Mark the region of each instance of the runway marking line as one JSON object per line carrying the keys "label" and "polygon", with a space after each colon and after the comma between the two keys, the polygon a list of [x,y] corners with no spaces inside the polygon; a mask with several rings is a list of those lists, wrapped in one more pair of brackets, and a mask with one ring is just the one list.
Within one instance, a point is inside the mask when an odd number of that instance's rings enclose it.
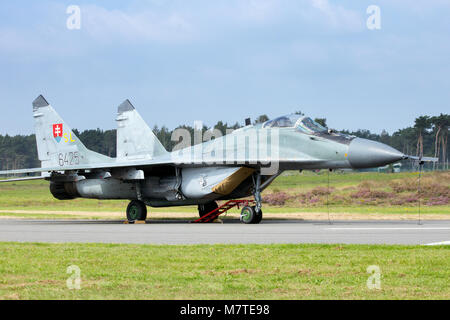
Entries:
{"label": "runway marking line", "polygon": [[444,242],[439,242],[424,244],[430,246],[445,245],[450,245],[450,241],[442,241]]}

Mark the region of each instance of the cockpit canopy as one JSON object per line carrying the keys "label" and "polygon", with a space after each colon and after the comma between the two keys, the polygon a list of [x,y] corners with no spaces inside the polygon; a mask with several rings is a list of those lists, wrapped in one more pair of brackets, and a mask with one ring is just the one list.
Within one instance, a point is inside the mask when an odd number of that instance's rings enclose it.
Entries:
{"label": "cockpit canopy", "polygon": [[327,133],[328,129],[324,127],[310,118],[308,117],[296,114],[290,114],[292,115],[283,116],[267,121],[263,124],[263,128],[295,128],[303,132],[308,134],[319,133]]}

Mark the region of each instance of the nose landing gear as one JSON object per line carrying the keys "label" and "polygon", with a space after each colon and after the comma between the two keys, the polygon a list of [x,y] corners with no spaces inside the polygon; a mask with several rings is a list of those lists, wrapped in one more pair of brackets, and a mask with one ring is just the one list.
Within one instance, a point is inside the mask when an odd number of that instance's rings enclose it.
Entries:
{"label": "nose landing gear", "polygon": [[240,219],[242,223],[249,224],[258,224],[262,221],[263,215],[262,210],[257,211],[256,206],[246,206],[242,208]]}
{"label": "nose landing gear", "polygon": [[258,224],[262,221],[263,213],[261,209],[262,205],[261,190],[261,174],[258,172],[255,180],[255,176],[253,176],[254,192],[253,190],[254,199],[256,206],[246,206],[242,208],[240,219],[242,223],[249,224]]}

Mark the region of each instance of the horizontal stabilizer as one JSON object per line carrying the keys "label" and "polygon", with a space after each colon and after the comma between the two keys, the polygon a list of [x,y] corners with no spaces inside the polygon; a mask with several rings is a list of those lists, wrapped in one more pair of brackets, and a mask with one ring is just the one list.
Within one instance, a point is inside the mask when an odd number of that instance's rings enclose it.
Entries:
{"label": "horizontal stabilizer", "polygon": [[30,177],[18,178],[3,180],[0,179],[0,183],[9,182],[18,182],[23,181],[40,180],[45,179],[45,177],[43,176],[38,176],[36,177]]}

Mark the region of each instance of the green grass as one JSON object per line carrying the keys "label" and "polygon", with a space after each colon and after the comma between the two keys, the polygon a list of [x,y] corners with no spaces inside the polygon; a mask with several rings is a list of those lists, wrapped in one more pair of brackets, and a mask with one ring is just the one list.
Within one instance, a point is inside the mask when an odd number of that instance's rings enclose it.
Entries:
{"label": "green grass", "polygon": [[[330,173],[330,186],[341,187],[358,184],[364,181],[377,181],[388,182],[397,179],[402,179],[406,178],[417,177],[417,173],[413,172],[406,172],[393,174],[389,174],[373,172],[364,172],[360,173],[356,172],[346,172],[342,173],[338,171]],[[326,186],[328,182],[328,173],[325,171],[321,171],[317,173],[307,171],[300,173],[294,171],[292,172],[288,172],[275,180],[272,184],[270,188],[288,189],[286,188],[309,189],[319,186]],[[427,175],[428,173],[423,174]]]}
{"label": "green grass", "polygon": [[[0,299],[449,299],[450,247],[352,245],[268,245],[160,246],[138,245],[0,243]],[[106,219],[95,212],[124,211],[128,201],[104,201],[84,199],[61,201],[54,199],[50,193],[47,181],[32,181],[0,185],[0,210],[5,210],[0,216],[10,216],[34,219]],[[392,205],[384,199],[363,203],[353,200],[352,194],[364,188],[374,191],[392,192],[395,184],[414,186],[417,180],[417,173],[388,174],[368,173],[330,173],[330,184],[333,188],[330,198],[330,213],[372,213],[417,215],[417,203],[405,205]],[[264,204],[264,213],[315,212],[326,212],[325,195],[319,195],[317,204],[300,203],[301,196],[327,185],[327,173],[288,173],[280,177],[264,192],[263,196],[284,192],[292,196],[284,205]],[[425,173],[422,180],[424,188],[449,186],[448,173]],[[371,265],[378,265],[382,272],[381,290],[369,290],[366,286],[367,277],[366,268]],[[82,284],[81,290],[68,290],[66,268],[74,264],[81,268]],[[450,205],[422,205],[421,214],[450,214]],[[152,212],[196,212],[196,206],[150,209],[149,218]],[[55,216],[50,213],[40,213],[32,211],[83,211],[94,212],[91,216],[64,214]],[[398,197],[412,196],[414,191],[399,191]],[[8,213],[8,210],[26,210],[28,213]],[[340,197],[343,201],[332,200],[334,196]]]}
{"label": "green grass", "polygon": [[[345,173],[333,172],[328,175],[325,170],[318,173],[307,172],[301,173],[288,173],[276,180],[265,192],[262,200],[266,200],[265,209],[268,203],[270,212],[277,212],[279,208],[284,212],[322,212],[327,211],[327,202],[331,212],[340,213],[344,212],[353,213],[395,213],[399,214],[410,213],[417,213],[419,204],[418,187],[418,172],[390,174],[370,172],[366,173]],[[425,214],[450,214],[450,172],[425,172],[421,178],[421,212]],[[330,192],[327,197],[328,177],[330,181]]]}
{"label": "green grass", "polygon": [[[356,245],[216,245],[176,246],[90,244],[58,244],[0,243],[0,299],[450,299],[450,288],[448,282],[450,275],[450,247]],[[81,290],[69,290],[66,286],[67,275],[66,270],[71,264],[81,267]],[[381,290],[369,290],[366,285],[369,274],[365,271],[369,265],[378,265],[381,270]]]}
{"label": "green grass", "polygon": [[[330,212],[343,213],[371,213],[402,214],[407,213],[416,214],[418,210],[418,202],[406,203],[399,205],[392,204],[393,200],[417,196],[417,191],[414,190],[417,184],[417,173],[399,173],[395,174],[375,173],[346,173],[332,172],[330,176],[330,184],[332,191],[329,197],[329,204]],[[26,182],[7,183],[0,184],[0,210],[59,211],[120,212],[125,210],[129,201],[77,199],[69,201],[60,201],[53,198],[49,191],[48,182],[44,181],[30,181]],[[315,212],[327,212],[326,196],[322,194],[316,197],[317,203],[305,201],[305,195],[318,189],[327,187],[328,174],[324,171],[319,173],[307,172],[288,172],[276,179],[272,185],[263,193],[263,198],[268,195],[286,192],[291,198],[281,205],[273,205],[269,203],[264,203],[264,213]],[[448,172],[428,172],[423,174],[422,187],[425,191],[437,184],[442,188],[450,189],[450,176]],[[365,202],[363,198],[355,199],[353,195],[361,189],[366,187],[373,191],[379,191],[394,195],[388,199],[377,199]],[[421,210],[422,214],[450,214],[450,205],[427,205],[428,198],[433,194],[424,197]],[[150,208],[149,212],[185,212],[194,213],[198,210],[195,205],[186,207]],[[395,184],[411,186],[411,190],[397,193],[392,191]],[[450,194],[447,190],[447,200]]]}

